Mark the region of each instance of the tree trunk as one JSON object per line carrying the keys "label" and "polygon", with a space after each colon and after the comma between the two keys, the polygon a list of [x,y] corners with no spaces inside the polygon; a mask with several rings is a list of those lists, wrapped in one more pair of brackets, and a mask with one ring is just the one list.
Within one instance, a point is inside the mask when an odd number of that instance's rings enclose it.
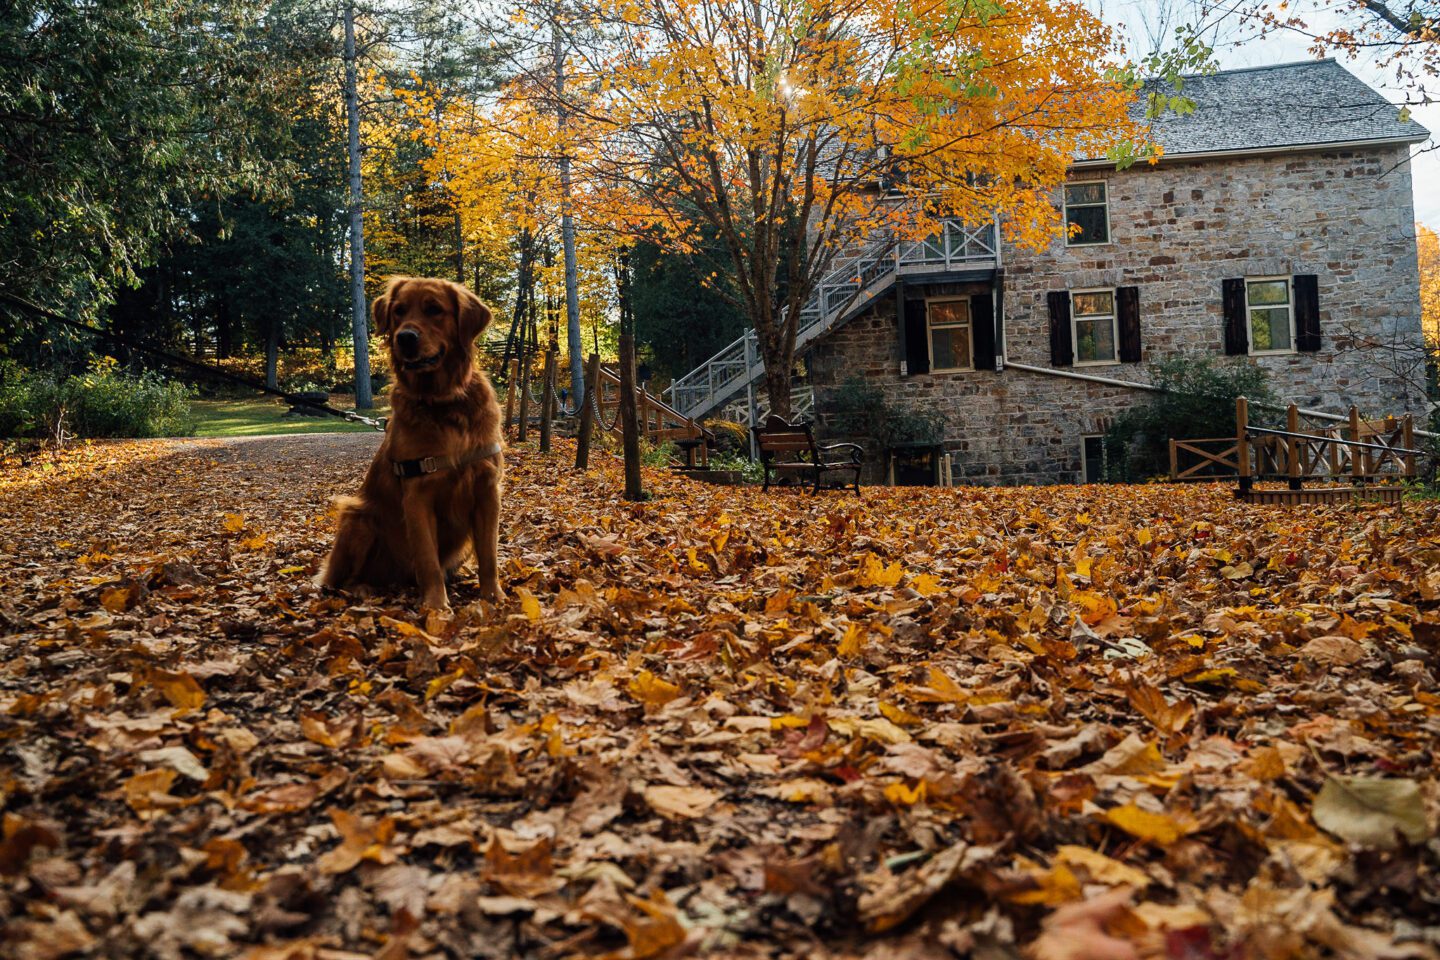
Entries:
{"label": "tree trunk", "polygon": [[[577,450],[575,468],[583,471],[588,469],[588,459],[590,446],[595,427],[595,411],[598,405],[598,392],[593,397],[587,398],[586,402],[579,409],[579,431],[577,439]],[[599,379],[600,359],[598,353],[592,353],[587,363],[587,382],[591,384],[594,390],[599,391]]]}
{"label": "tree trunk", "polygon": [[216,355],[218,359],[225,359],[231,357],[233,350],[232,320],[228,296],[221,295],[217,304],[217,348]]}
{"label": "tree trunk", "polygon": [[357,409],[373,409],[373,401],[368,350],[368,324],[365,288],[360,132],[356,51],[354,27],[354,1],[346,0],[344,10],[344,40],[345,94],[348,129],[349,196],[352,307],[352,324],[354,341],[355,391]]}
{"label": "tree trunk", "polygon": [[280,335],[279,324],[271,320],[267,330],[265,361],[265,380],[266,386],[272,389],[278,389],[278,355]]}
{"label": "tree trunk", "polygon": [[563,53],[558,25],[552,20],[552,54],[554,59],[557,124],[561,153],[559,162],[561,186],[561,226],[565,273],[567,321],[567,342],[570,358],[572,389],[577,403],[584,399],[585,393],[582,334],[578,295],[578,269],[576,247],[575,228],[571,212],[571,162],[564,144],[567,120],[563,97],[565,78]]}
{"label": "tree trunk", "polygon": [[456,281],[464,286],[466,280],[464,267],[465,263],[464,254],[464,241],[462,219],[458,208],[454,213],[455,247],[455,257]]}
{"label": "tree trunk", "polygon": [[[517,269],[516,298],[511,327],[508,333],[502,359],[501,369],[506,371],[510,370],[510,359],[523,350],[524,333],[523,326],[528,300],[532,294],[533,276],[533,240],[528,228],[521,231],[518,242],[520,255]],[[517,349],[517,343],[521,345],[521,349]]]}
{"label": "tree trunk", "polygon": [[790,400],[790,364],[777,362],[773,365],[767,361],[764,377],[766,393],[770,401],[770,413],[789,419],[791,411]]}

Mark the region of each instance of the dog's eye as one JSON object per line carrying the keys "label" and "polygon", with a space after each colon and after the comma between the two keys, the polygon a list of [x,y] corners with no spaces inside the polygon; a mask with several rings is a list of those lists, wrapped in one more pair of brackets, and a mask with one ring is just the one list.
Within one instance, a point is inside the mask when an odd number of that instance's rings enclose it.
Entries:
{"label": "dog's eye", "polygon": [[441,307],[437,304],[432,302],[426,304],[424,311],[427,316],[436,316],[443,312]]}
{"label": "dog's eye", "polygon": [[400,304],[395,307],[395,315],[402,317],[406,314],[408,307],[404,304]]}

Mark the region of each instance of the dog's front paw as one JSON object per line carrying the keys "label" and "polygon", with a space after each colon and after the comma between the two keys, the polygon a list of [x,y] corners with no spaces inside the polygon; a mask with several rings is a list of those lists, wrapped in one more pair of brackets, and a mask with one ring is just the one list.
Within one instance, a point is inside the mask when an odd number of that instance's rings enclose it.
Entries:
{"label": "dog's front paw", "polygon": [[498,578],[481,582],[480,587],[480,593],[482,598],[493,603],[499,603],[505,599],[505,592],[501,586]]}

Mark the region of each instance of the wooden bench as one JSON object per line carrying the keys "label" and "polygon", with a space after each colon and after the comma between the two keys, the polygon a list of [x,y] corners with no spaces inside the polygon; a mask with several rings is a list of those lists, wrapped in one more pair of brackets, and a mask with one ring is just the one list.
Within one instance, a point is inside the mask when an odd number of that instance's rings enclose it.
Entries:
{"label": "wooden bench", "polygon": [[862,466],[863,448],[853,443],[817,445],[810,423],[791,423],[773,413],[755,433],[765,478],[763,489],[768,491],[769,486],[783,474],[797,475],[814,483],[812,492],[817,493],[825,486],[839,489],[850,488],[859,493],[859,477]]}

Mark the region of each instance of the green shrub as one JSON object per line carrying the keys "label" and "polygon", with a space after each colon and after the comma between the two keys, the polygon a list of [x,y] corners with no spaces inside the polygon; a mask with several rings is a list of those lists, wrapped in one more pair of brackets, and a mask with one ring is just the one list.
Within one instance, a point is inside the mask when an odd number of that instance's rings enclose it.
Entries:
{"label": "green shrub", "polygon": [[8,364],[0,373],[0,436],[63,439],[64,435],[92,438],[147,437],[186,435],[193,430],[188,391],[182,384],[171,382],[151,372],[136,374],[121,370],[115,359],[106,357],[94,360],[86,373],[62,378]]}
{"label": "green shrub", "polygon": [[739,472],[746,483],[762,483],[764,479],[764,471],[762,465],[746,456],[736,453],[716,453],[710,457],[709,466],[711,470]]}
{"label": "green shrub", "polygon": [[833,429],[841,436],[871,438],[885,448],[908,444],[927,444],[940,442],[944,436],[945,422],[943,417],[931,410],[898,409],[887,404],[883,391],[859,377],[850,377],[839,387],[831,403]]}
{"label": "green shrub", "polygon": [[1262,406],[1276,402],[1265,369],[1244,360],[1223,361],[1207,355],[1181,355],[1158,362],[1154,367],[1154,383],[1167,392],[1154,394],[1149,402],[1131,408],[1119,417],[1106,434],[1106,479],[1114,481],[1139,481],[1169,472],[1169,439],[1219,438],[1235,436],[1235,399],[1244,395],[1250,402],[1250,422],[1257,424],[1273,424],[1278,415]]}
{"label": "green shrub", "polygon": [[652,444],[641,437],[641,460],[644,465],[658,468],[669,467],[673,461],[679,457],[679,451],[675,444],[667,440],[657,444]]}

